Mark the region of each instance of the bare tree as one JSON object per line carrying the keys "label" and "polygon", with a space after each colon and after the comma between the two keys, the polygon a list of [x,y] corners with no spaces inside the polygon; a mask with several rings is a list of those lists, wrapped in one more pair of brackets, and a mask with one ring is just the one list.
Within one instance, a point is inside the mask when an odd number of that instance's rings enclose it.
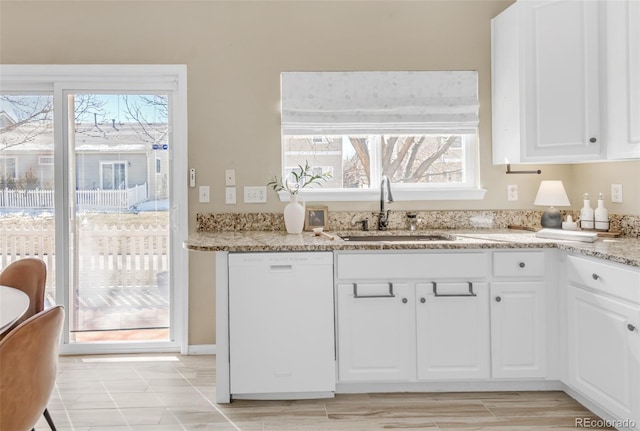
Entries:
{"label": "bare tree", "polygon": [[150,142],[156,142],[163,141],[166,137],[168,133],[168,127],[164,129],[158,135],[158,129],[149,127],[155,123],[144,113],[152,108],[157,117],[155,122],[167,123],[168,117],[168,97],[159,95],[147,96],[141,96],[137,100],[132,100],[124,94],[123,98],[127,115],[132,120],[139,126],[139,130],[137,130],[144,140],[150,140]]}
{"label": "bare tree", "polygon": [[[430,177],[448,175],[459,171],[462,169],[441,169],[434,172],[427,172],[433,167],[435,162],[443,156],[459,138],[458,136],[408,136],[402,137],[385,135],[381,137],[382,145],[381,159],[382,173],[396,182],[414,183],[419,182],[428,182]],[[362,169],[366,174],[366,183],[370,184],[370,175],[371,161],[366,138],[358,137],[349,137],[349,141],[354,149],[357,159],[345,164],[345,178],[356,179],[361,175],[354,169]]]}

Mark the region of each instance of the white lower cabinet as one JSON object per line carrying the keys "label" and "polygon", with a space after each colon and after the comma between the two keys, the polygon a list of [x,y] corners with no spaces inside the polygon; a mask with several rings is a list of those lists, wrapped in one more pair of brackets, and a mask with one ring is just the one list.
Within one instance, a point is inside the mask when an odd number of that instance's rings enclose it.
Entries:
{"label": "white lower cabinet", "polygon": [[488,283],[484,281],[489,269],[489,256],[486,252],[434,253],[348,253],[337,255],[337,296],[338,380],[342,382],[403,382],[421,380],[455,380],[484,379],[490,377]]}
{"label": "white lower cabinet", "polygon": [[492,335],[491,340],[492,362],[492,377],[497,378],[541,378],[546,376],[546,316],[544,308],[544,295],[545,285],[541,282],[493,282],[491,286],[491,319]]}
{"label": "white lower cabinet", "polygon": [[620,421],[635,422],[635,429],[640,429],[640,305],[638,289],[640,285],[640,271],[633,271],[611,264],[570,256],[568,260],[568,285],[567,289],[568,319],[568,384],[579,393],[607,411]]}
{"label": "white lower cabinet", "polygon": [[337,286],[337,311],[339,366],[339,381],[405,381],[413,378],[415,366],[415,346],[414,302],[412,291],[407,283],[375,283],[342,283]]}
{"label": "white lower cabinet", "polygon": [[433,283],[416,283],[417,369],[417,379],[425,380],[485,379],[490,377],[490,341],[488,287],[487,283]]}

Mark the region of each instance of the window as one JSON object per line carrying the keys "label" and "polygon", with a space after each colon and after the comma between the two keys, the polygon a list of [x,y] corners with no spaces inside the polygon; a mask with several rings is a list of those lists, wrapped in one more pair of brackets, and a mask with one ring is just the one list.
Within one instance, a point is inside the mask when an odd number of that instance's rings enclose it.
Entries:
{"label": "window", "polygon": [[54,157],[40,156],[39,159],[39,165],[44,166],[53,166],[54,164]]}
{"label": "window", "polygon": [[426,72],[286,72],[281,75],[282,105],[282,141],[283,175],[287,175],[293,167],[309,163],[312,167],[333,173],[333,177],[319,189],[302,192],[326,200],[368,200],[379,188],[382,177],[386,176],[392,181],[396,197],[401,200],[420,199],[480,199],[485,193],[478,187],[477,162],[477,138],[478,120],[477,71],[430,71]]}
{"label": "window", "polygon": [[15,180],[17,177],[17,163],[15,157],[0,157],[0,180]]}
{"label": "window", "polygon": [[127,188],[126,175],[126,166],[125,162],[100,162],[100,179],[101,189],[106,190],[122,190]]}

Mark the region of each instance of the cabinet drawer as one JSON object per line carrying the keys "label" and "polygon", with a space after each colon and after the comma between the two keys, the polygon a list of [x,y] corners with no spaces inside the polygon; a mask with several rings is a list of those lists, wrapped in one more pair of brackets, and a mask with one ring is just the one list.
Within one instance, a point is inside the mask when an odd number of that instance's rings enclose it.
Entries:
{"label": "cabinet drawer", "polygon": [[486,277],[488,270],[488,253],[463,253],[403,253],[339,254],[337,260],[337,275],[340,280],[351,279],[363,280],[416,279],[432,280],[440,278],[450,278],[464,280],[475,278]]}
{"label": "cabinet drawer", "polygon": [[598,291],[640,304],[640,271],[611,263],[605,263],[597,260],[574,256],[568,256],[568,278],[569,282],[574,283],[591,288]]}
{"label": "cabinet drawer", "polygon": [[541,251],[529,252],[521,251],[523,252],[495,252],[493,262],[493,274],[497,277],[540,277],[544,275],[545,252]]}

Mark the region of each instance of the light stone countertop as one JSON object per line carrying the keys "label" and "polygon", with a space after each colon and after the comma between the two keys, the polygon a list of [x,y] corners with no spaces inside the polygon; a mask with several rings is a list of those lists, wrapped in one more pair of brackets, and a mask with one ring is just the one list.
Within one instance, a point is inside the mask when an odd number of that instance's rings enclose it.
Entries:
{"label": "light stone countertop", "polygon": [[341,234],[347,233],[355,235],[373,235],[388,234],[393,235],[442,234],[455,236],[455,241],[390,242],[372,241],[362,241],[352,242],[343,240],[334,232],[328,232],[335,236],[334,240],[315,235],[311,232],[304,232],[300,234],[288,234],[284,232],[262,231],[237,231],[197,232],[192,234],[183,244],[188,251],[227,251],[232,252],[305,251],[362,250],[395,250],[418,249],[430,250],[465,249],[556,248],[587,256],[595,257],[640,268],[640,238],[601,238],[592,243],[536,238],[534,232],[507,230],[479,229],[473,230],[403,231],[399,230],[380,232],[373,231],[367,232],[359,231],[337,232]]}

